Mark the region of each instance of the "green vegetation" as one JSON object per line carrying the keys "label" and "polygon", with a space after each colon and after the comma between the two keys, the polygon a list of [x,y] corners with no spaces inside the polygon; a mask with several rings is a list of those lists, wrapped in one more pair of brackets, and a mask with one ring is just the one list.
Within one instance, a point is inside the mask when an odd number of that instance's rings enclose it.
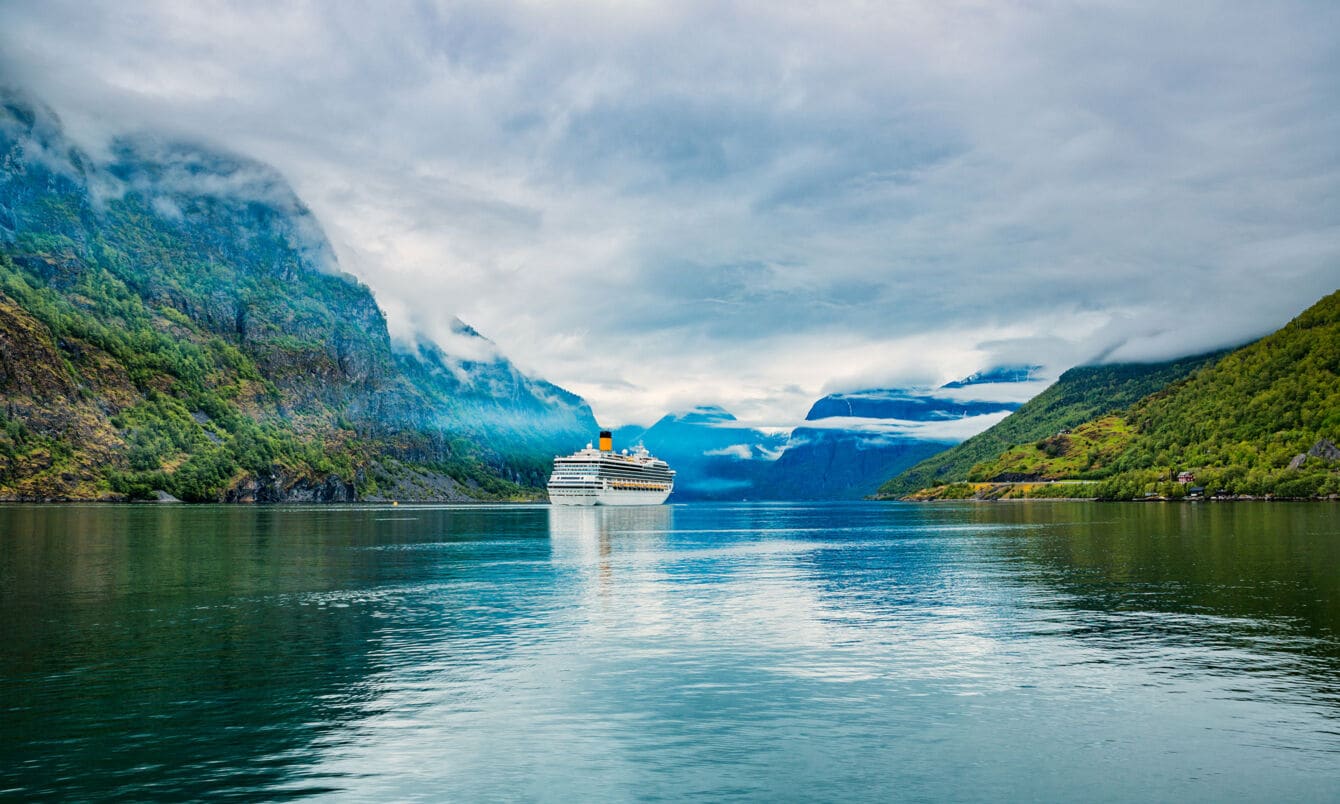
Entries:
{"label": "green vegetation", "polygon": [[[462,415],[450,416],[458,385],[431,386],[399,365],[381,311],[366,286],[330,270],[329,248],[300,201],[262,166],[182,146],[144,154],[126,142],[114,146],[115,159],[96,180],[108,185],[120,181],[123,194],[94,200],[91,161],[57,136],[32,159],[34,112],[0,105],[0,207],[10,233],[0,230],[0,499],[140,499],[162,490],[186,501],[339,499],[377,494],[390,466],[415,476],[428,497],[525,500],[539,495],[541,432],[532,451],[514,457],[476,437]],[[249,197],[236,197],[213,189],[244,173]],[[508,387],[509,402],[524,395]]]}
{"label": "green vegetation", "polygon": [[1110,415],[1038,440],[1034,443],[1013,447],[991,460],[976,464],[969,472],[969,481],[1013,480],[1092,479],[1106,476],[1132,437],[1131,427],[1117,415]]}
{"label": "green vegetation", "polygon": [[[0,451],[7,456],[8,480],[15,480],[18,456],[55,461],[62,472],[83,469],[94,490],[145,498],[152,489],[163,489],[184,500],[219,500],[235,477],[287,468],[303,474],[354,476],[354,451],[326,453],[317,439],[303,439],[277,421],[257,420],[243,414],[235,402],[243,384],[258,376],[253,363],[214,337],[200,343],[174,339],[154,328],[154,318],[138,297],[127,292],[124,284],[96,266],[81,273],[67,294],[58,293],[31,273],[21,270],[7,254],[0,254],[0,300],[23,309],[45,328],[48,341],[63,346],[52,386],[31,388],[29,395],[7,394],[8,407],[44,408],[35,417],[61,425],[65,434],[78,436],[82,419],[89,437],[118,446],[111,464],[78,467],[78,458],[92,459],[77,438],[32,437],[21,419],[10,420]],[[43,405],[62,385],[78,389],[73,399]],[[99,367],[112,367],[111,383],[96,373]]]}
{"label": "green vegetation", "polygon": [[[1340,294],[1339,290],[1318,302],[1276,333],[1233,352],[1117,413],[1092,420],[1071,430],[1012,447],[975,465],[968,474],[977,481],[1087,479],[1100,481],[1092,485],[1092,495],[1101,499],[1181,498],[1192,493],[1304,498],[1340,494],[1340,457],[1328,443],[1340,439]],[[1041,496],[1065,496],[1047,493],[1058,485],[1044,484],[1034,489]],[[1182,472],[1192,473],[1190,481],[1178,482]]]}
{"label": "green vegetation", "polygon": [[[1196,483],[1213,491],[1222,489],[1239,494],[1303,497],[1340,493],[1340,462],[1306,455],[1319,441],[1340,439],[1340,294],[1339,290],[1318,302],[1276,333],[1228,355],[1215,366],[1136,404],[1123,416],[1137,434],[1113,465],[1113,486],[1104,496],[1123,496],[1133,483],[1186,470],[1195,472]],[[1300,466],[1290,469],[1290,463],[1298,456],[1304,456]]]}
{"label": "green vegetation", "polygon": [[974,465],[994,458],[1006,449],[1055,436],[1061,431],[1123,408],[1222,357],[1226,352],[1214,353],[1154,364],[1120,364],[1072,368],[1064,373],[1057,382],[993,427],[949,449],[921,462],[885,483],[876,496],[887,498],[903,496],[919,489],[967,480]]}
{"label": "green vegetation", "polygon": [[1091,500],[1096,498],[1099,484],[1086,481],[1047,482],[982,482],[949,484],[920,490],[904,498],[915,501],[934,501],[975,500],[983,501],[1041,499],[1068,499]]}

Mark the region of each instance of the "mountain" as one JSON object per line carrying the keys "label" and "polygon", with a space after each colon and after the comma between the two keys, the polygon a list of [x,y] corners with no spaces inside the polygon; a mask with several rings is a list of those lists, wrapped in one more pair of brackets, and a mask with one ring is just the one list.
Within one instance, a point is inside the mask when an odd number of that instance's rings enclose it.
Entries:
{"label": "mountain", "polygon": [[429,340],[412,344],[392,343],[397,367],[429,404],[413,423],[419,428],[446,430],[469,438],[480,446],[506,456],[511,464],[527,466],[527,482],[534,487],[545,483],[555,455],[572,451],[592,439],[599,430],[588,404],[580,397],[547,381],[522,374],[492,343],[470,327],[458,321],[453,328],[458,339],[463,336],[479,342],[470,352],[487,357],[468,359],[451,356]]}
{"label": "mountain", "polygon": [[756,499],[763,479],[786,441],[785,434],[771,434],[740,424],[733,414],[717,406],[700,406],[687,411],[665,416],[639,434],[636,428],[621,428],[615,432],[615,447],[621,448],[640,443],[658,457],[666,460],[677,472],[673,501],[702,499],[717,500]]}
{"label": "mountain", "polygon": [[785,450],[774,464],[759,495],[771,499],[860,499],[873,493],[882,479],[949,447],[954,441],[937,441],[855,430],[825,430],[798,426],[792,433]]}
{"label": "mountain", "polygon": [[870,494],[891,475],[995,423],[1034,391],[1039,367],[1013,366],[985,371],[934,389],[879,389],[827,395],[813,403],[803,423],[788,434],[761,430],[739,423],[733,414],[717,406],[701,406],[664,417],[648,428],[627,425],[614,431],[616,447],[642,444],[677,469],[675,500],[812,499],[859,499]]}
{"label": "mountain", "polygon": [[[69,141],[54,113],[11,92],[0,94],[0,452],[0,496],[21,499],[106,499],[146,496],[159,489],[188,500],[257,500],[522,496],[543,482],[551,455],[580,446],[597,426],[582,400],[548,383],[524,376],[493,348],[490,359],[457,359],[430,343],[396,344],[369,289],[342,272],[318,222],[273,168],[217,150],[141,136],[113,141],[107,159],[98,161]],[[480,337],[457,321],[458,332]]]}
{"label": "mountain", "polygon": [[1225,351],[1153,364],[1118,364],[1078,367],[1068,370],[1052,385],[995,425],[953,447],[908,468],[879,487],[878,497],[895,498],[927,487],[967,480],[973,465],[993,457],[1012,446],[1055,435],[1062,430],[1075,427],[1088,420],[1125,407],[1223,356]]}
{"label": "mountain", "polygon": [[794,429],[784,451],[772,467],[758,495],[782,499],[859,499],[874,493],[887,478],[954,445],[963,439],[997,422],[1001,416],[1020,407],[1017,398],[1027,383],[1036,382],[1038,366],[1015,366],[988,370],[934,389],[880,389],[829,395],[815,402],[802,425]]}
{"label": "mountain", "polygon": [[1293,498],[1340,493],[1340,452],[1333,444],[1340,439],[1340,294],[1339,290],[1322,299],[1274,334],[1234,351],[1180,380],[1111,415],[1091,418],[1068,433],[1018,445],[972,469],[973,476],[983,479],[1009,475],[1056,479],[1103,479],[1092,487],[1092,494],[1101,498],[1124,499],[1151,493],[1180,497],[1192,484],[1173,482],[1185,471],[1194,483],[1211,490],[1243,495],[1274,495]]}
{"label": "mountain", "polygon": [[977,372],[962,379],[944,384],[941,388],[946,389],[957,389],[973,386],[1031,382],[1037,379],[1042,367],[1037,365],[1004,365]]}
{"label": "mountain", "polygon": [[[833,394],[816,401],[805,417],[805,421],[817,421],[834,418],[898,420],[916,422],[952,420],[978,416],[1016,409],[1020,404],[986,400],[946,398],[938,396],[934,393],[903,389],[887,390],[878,389],[851,393]],[[968,387],[956,383],[955,388]]]}

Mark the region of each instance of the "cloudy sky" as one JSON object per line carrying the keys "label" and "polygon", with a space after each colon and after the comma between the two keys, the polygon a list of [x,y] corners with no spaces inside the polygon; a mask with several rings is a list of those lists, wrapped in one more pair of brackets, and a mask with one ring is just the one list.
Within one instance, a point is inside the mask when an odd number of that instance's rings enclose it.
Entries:
{"label": "cloudy sky", "polygon": [[276,165],[321,219],[346,269],[373,287],[396,332],[447,336],[454,315],[493,338],[520,366],[587,396],[603,423],[649,422],[666,410],[719,403],[753,424],[793,424],[823,392],[949,380],[1000,361],[1043,363],[1055,371],[1083,361],[1163,358],[1243,341],[1273,329],[1340,284],[1340,3],[1250,2],[735,2],[185,3],[3,0],[0,4],[0,81],[28,88],[51,105],[89,148],[123,130],[150,129],[220,144]]}

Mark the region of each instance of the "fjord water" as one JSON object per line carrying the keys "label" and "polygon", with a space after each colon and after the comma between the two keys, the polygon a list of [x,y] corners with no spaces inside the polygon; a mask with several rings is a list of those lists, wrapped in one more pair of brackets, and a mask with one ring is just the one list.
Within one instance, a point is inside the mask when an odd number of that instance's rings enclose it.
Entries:
{"label": "fjord water", "polygon": [[1330,504],[926,504],[695,505],[618,509],[519,507],[312,508],[25,506],[0,507],[0,790],[14,798],[281,798],[312,794],[359,800],[817,799],[822,800],[1334,800],[1340,790],[1340,508]]}

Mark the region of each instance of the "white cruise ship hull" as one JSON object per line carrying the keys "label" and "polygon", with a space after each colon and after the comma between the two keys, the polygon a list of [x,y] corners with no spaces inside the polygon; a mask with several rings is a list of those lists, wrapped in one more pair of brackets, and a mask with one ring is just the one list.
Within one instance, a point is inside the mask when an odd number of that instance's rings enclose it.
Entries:
{"label": "white cruise ship hull", "polygon": [[561,506],[651,506],[663,504],[673,490],[675,473],[665,461],[655,458],[639,445],[630,454],[628,450],[616,454],[612,447],[612,433],[604,430],[600,434],[600,449],[591,445],[568,456],[556,456],[547,487],[551,504]]}
{"label": "white cruise ship hull", "polygon": [[600,490],[590,489],[560,489],[550,487],[549,492],[550,504],[566,506],[617,506],[662,505],[670,494],[670,490],[658,491],[607,489]]}

